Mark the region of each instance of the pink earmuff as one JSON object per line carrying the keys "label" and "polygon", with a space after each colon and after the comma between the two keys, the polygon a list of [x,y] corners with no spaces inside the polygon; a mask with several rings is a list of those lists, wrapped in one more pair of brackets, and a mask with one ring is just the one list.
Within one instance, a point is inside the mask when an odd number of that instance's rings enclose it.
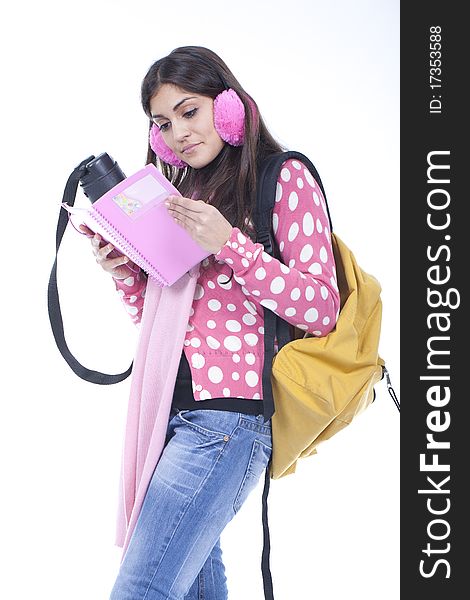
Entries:
{"label": "pink earmuff", "polygon": [[[244,132],[245,110],[243,103],[237,94],[233,89],[228,89],[220,93],[214,100],[214,126],[217,132],[224,141],[233,146],[239,146],[243,144],[244,140]],[[171,150],[165,142],[158,127],[154,124],[150,130],[149,139],[150,146],[157,156],[163,161],[173,166],[181,168],[188,164],[178,158],[176,154]],[[250,100],[253,114],[256,115],[256,109],[254,103]]]}

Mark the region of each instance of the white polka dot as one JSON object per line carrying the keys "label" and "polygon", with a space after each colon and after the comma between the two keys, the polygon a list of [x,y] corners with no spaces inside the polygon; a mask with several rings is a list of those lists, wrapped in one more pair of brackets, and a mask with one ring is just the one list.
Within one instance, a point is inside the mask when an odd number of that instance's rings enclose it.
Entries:
{"label": "white polka dot", "polygon": [[276,187],[276,192],[275,201],[278,202],[281,200],[283,191],[282,186],[278,181]]}
{"label": "white polka dot", "polygon": [[314,263],[308,267],[308,271],[312,274],[315,275],[323,273],[322,272],[322,268],[320,264],[315,262],[316,263]]}
{"label": "white polka dot", "polygon": [[318,311],[314,308],[310,308],[305,312],[304,317],[305,321],[309,323],[315,322],[318,318]]}
{"label": "white polka dot", "polygon": [[255,315],[257,311],[256,308],[256,307],[253,302],[246,300],[247,301],[243,302],[243,306],[251,313]]}
{"label": "white polka dot", "polygon": [[218,349],[220,346],[220,342],[213,337],[211,336],[207,336],[206,338],[206,342],[208,346],[212,349]]}
{"label": "white polka dot", "polygon": [[232,281],[229,281],[230,276],[228,275],[222,274],[217,277],[217,281],[218,285],[224,289],[228,290],[232,288]]}
{"label": "white polka dot", "polygon": [[242,319],[245,324],[250,326],[255,324],[256,323],[256,319],[252,314],[248,313],[243,315]]}
{"label": "white polka dot", "polygon": [[314,230],[314,220],[312,215],[310,212],[306,212],[303,218],[303,231],[305,235],[310,236],[313,234]]}
{"label": "white polka dot", "polygon": [[250,346],[254,346],[257,344],[258,340],[259,339],[257,335],[253,333],[249,333],[244,335],[245,342]]}
{"label": "white polka dot", "polygon": [[290,316],[294,316],[296,313],[296,309],[292,307],[290,307],[285,310],[285,315],[289,317]]}
{"label": "white polka dot", "polygon": [[337,283],[334,277],[331,277],[330,280],[330,282],[333,287],[337,292],[338,290],[338,288]]}
{"label": "white polka dot", "polygon": [[325,325],[325,326],[329,324],[330,323],[330,319],[327,315],[326,317],[324,317],[322,321],[323,325]]}
{"label": "white polka dot", "polygon": [[267,263],[271,262],[272,261],[272,257],[270,255],[263,251],[262,254],[262,260]]}
{"label": "white polka dot", "polygon": [[253,399],[260,399],[260,395],[259,393],[255,393],[253,396]]}
{"label": "white polka dot", "polygon": [[289,265],[287,265],[291,268],[293,268],[295,265],[295,261],[296,263],[295,259],[291,259],[289,262]]}
{"label": "white polka dot", "polygon": [[258,328],[258,332],[263,335],[264,335],[264,327],[262,326]]}
{"label": "white polka dot", "polygon": [[241,246],[238,248],[238,252],[241,254],[245,252],[245,251],[244,247]]}
{"label": "white polka dot", "polygon": [[255,271],[255,275],[256,279],[261,280],[265,279],[266,275],[266,271],[262,266]]}
{"label": "white polka dot", "polygon": [[123,280],[123,282],[125,285],[130,287],[130,286],[134,285],[135,280],[133,276],[131,276]]}
{"label": "white polka dot", "polygon": [[230,396],[230,389],[228,388],[224,388],[223,391],[223,395],[226,397]]}
{"label": "white polka dot", "polygon": [[284,241],[281,241],[279,245],[279,248],[281,252],[284,250]]}
{"label": "white polka dot", "polygon": [[195,390],[200,392],[203,389],[201,384],[198,384],[194,386],[194,388]]}
{"label": "white polka dot", "polygon": [[242,286],[242,292],[246,295],[251,295],[249,291],[246,287]]}
{"label": "white polka dot", "polygon": [[233,362],[238,363],[239,363],[241,359],[239,355],[237,354],[233,354],[232,357]]}
{"label": "white polka dot", "polygon": [[215,329],[216,327],[216,322],[214,320],[211,320],[207,321],[207,327],[210,329]]}
{"label": "white polka dot", "polygon": [[245,254],[246,257],[251,259],[253,256],[252,252],[248,251]]}
{"label": "white polka dot", "polygon": [[319,218],[317,218],[316,221],[316,228],[318,233],[322,233],[323,229],[322,223],[321,222]]}
{"label": "white polka dot", "polygon": [[261,246],[260,245],[255,251],[253,255],[253,259],[256,260],[261,252],[262,252],[263,247]]}
{"label": "white polka dot", "polygon": [[185,340],[184,342],[184,346],[188,346],[190,345],[190,341],[189,340]]}
{"label": "white polka dot", "polygon": [[326,238],[329,244],[331,243],[331,237],[329,229],[325,227],[324,232]]}
{"label": "white polka dot", "polygon": [[313,300],[313,299],[315,295],[315,291],[313,287],[308,285],[305,291],[306,300],[309,301]]}
{"label": "white polka dot", "polygon": [[199,369],[203,368],[205,364],[205,360],[204,356],[198,353],[196,353],[191,356],[191,363],[194,368]]}
{"label": "white polka dot", "polygon": [[236,249],[238,247],[238,243],[236,242],[232,242],[231,244],[232,248]]}
{"label": "white polka dot", "polygon": [[146,292],[146,288],[144,288],[141,293],[142,298],[145,298]]}
{"label": "white polka dot", "polygon": [[320,200],[318,195],[314,190],[313,194],[313,198],[315,205],[319,206],[320,204]]}
{"label": "white polka dot", "polygon": [[328,297],[328,290],[325,286],[321,286],[320,291],[322,297],[325,301]]}
{"label": "white polka dot", "polygon": [[221,306],[221,304],[218,300],[214,299],[211,299],[208,303],[208,308],[212,311],[216,311],[220,310]]}
{"label": "white polka dot", "polygon": [[230,303],[230,304],[227,305],[227,309],[232,312],[236,310],[236,306],[235,305]]}
{"label": "white polka dot", "polygon": [[297,179],[297,185],[299,189],[302,189],[304,186],[304,182],[302,178],[300,177],[298,178]]}
{"label": "white polka dot", "polygon": [[256,359],[255,355],[252,353],[247,353],[245,356],[245,360],[247,364],[252,365],[255,363]]}
{"label": "white polka dot", "polygon": [[120,289],[119,291],[118,289],[118,296],[121,298],[123,298],[125,294],[124,290]]}
{"label": "white polka dot", "polygon": [[318,330],[316,330],[311,333],[315,336],[321,336],[322,334],[322,332]]}
{"label": "white polka dot", "polygon": [[211,382],[216,383],[216,384],[221,382],[223,378],[223,373],[221,369],[217,366],[213,366],[208,369],[208,377]]}
{"label": "white polka dot", "polygon": [[270,288],[271,293],[275,294],[279,294],[282,293],[285,288],[285,281],[283,277],[278,276],[273,279],[271,283]]}
{"label": "white polka dot", "polygon": [[274,213],[272,218],[273,224],[273,230],[274,234],[276,234],[278,229],[279,219],[278,215],[275,213]]}
{"label": "white polka dot", "polygon": [[251,294],[257,296],[259,296],[260,295],[260,291],[258,290],[252,290]]}
{"label": "white polka dot", "polygon": [[304,330],[308,330],[308,326],[304,324],[298,324],[294,326],[300,329],[306,331]]}
{"label": "white polka dot", "polygon": [[241,277],[234,275],[234,279],[241,285],[244,285],[245,284],[245,280]]}
{"label": "white polka dot", "polygon": [[241,326],[239,322],[235,320],[228,320],[225,325],[227,329],[228,330],[232,332],[238,332],[241,330]]}
{"label": "white polka dot", "polygon": [[138,308],[135,306],[126,306],[126,308],[127,312],[131,315],[137,315],[138,311]]}
{"label": "white polka dot", "polygon": [[199,348],[201,344],[201,340],[198,338],[192,338],[190,341],[192,347]]}
{"label": "white polka dot", "polygon": [[196,300],[198,300],[204,296],[204,288],[199,284],[197,284],[195,289],[194,298]]}
{"label": "white polka dot", "polygon": [[236,336],[227,336],[224,340],[224,347],[228,350],[235,352],[240,350],[242,346],[241,340]]}
{"label": "white polka dot", "polygon": [[137,296],[133,295],[129,298],[130,303],[135,303],[137,300]]}
{"label": "white polka dot", "polygon": [[328,259],[328,256],[326,248],[323,246],[322,246],[319,253],[320,259],[323,263],[326,263]]}
{"label": "white polka dot", "polygon": [[194,309],[195,308],[191,307],[190,312],[190,316],[193,316],[194,314]]}
{"label": "white polka dot", "polygon": [[247,239],[240,231],[237,235],[238,240],[240,244],[245,244],[247,240]]}
{"label": "white polka dot", "polygon": [[300,170],[302,167],[301,163],[300,163],[294,159],[291,163],[294,168],[298,170]]}
{"label": "white polka dot", "polygon": [[311,187],[314,187],[315,183],[314,179],[312,175],[309,170],[305,168],[304,171],[304,176],[306,180]]}
{"label": "white polka dot", "polygon": [[297,208],[298,204],[298,194],[294,191],[292,191],[289,196],[288,203],[289,208],[292,212],[293,211]]}
{"label": "white polka dot", "polygon": [[286,264],[280,263],[280,268],[281,272],[285,274],[289,274],[290,272],[290,268],[285,265]]}
{"label": "white polka dot", "polygon": [[245,376],[245,380],[248,386],[250,387],[254,387],[258,384],[259,378],[258,374],[254,371],[250,370],[246,372]]}
{"label": "white polka dot", "polygon": [[242,258],[241,262],[243,267],[248,268],[250,265],[249,261],[245,258]]}
{"label": "white polka dot", "polygon": [[232,379],[236,381],[238,381],[240,378],[240,374],[237,372],[233,372],[232,375]]}
{"label": "white polka dot", "polygon": [[213,281],[209,281],[208,280],[207,285],[210,289],[215,289],[216,286],[214,282]]}
{"label": "white polka dot", "polygon": [[277,302],[271,299],[264,299],[259,303],[263,306],[269,309],[270,310],[276,310],[277,308]]}
{"label": "white polka dot", "polygon": [[224,259],[226,263],[231,264],[233,264],[233,260],[232,259],[227,257],[227,258]]}
{"label": "white polka dot", "polygon": [[212,397],[209,391],[205,390],[202,390],[200,394],[200,399],[203,400],[211,399]]}
{"label": "white polka dot", "polygon": [[287,182],[290,180],[291,176],[291,174],[288,168],[284,167],[285,168],[282,168],[280,176],[283,181]]}
{"label": "white polka dot", "polygon": [[290,298],[295,301],[299,299],[301,295],[301,293],[300,289],[296,287],[291,291]]}
{"label": "white polka dot", "polygon": [[311,244],[306,244],[302,249],[300,255],[300,261],[304,263],[310,260],[313,255],[313,248]]}
{"label": "white polka dot", "polygon": [[290,227],[288,233],[288,240],[291,242],[296,238],[299,232],[299,226],[297,222],[294,222]]}

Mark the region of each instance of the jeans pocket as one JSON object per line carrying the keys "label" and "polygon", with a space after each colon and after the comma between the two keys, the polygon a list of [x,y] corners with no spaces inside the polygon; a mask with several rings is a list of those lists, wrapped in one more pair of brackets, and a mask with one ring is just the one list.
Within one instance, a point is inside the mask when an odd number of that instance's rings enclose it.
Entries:
{"label": "jeans pocket", "polygon": [[261,477],[267,466],[273,450],[267,445],[257,439],[255,439],[252,446],[249,462],[239,489],[233,504],[233,509],[236,514],[249,495],[257,485]]}
{"label": "jeans pocket", "polygon": [[231,413],[231,418],[229,413],[225,411],[221,411],[205,409],[199,410],[183,410],[178,412],[176,416],[183,423],[191,429],[211,439],[221,439],[227,442],[226,438],[231,436],[234,430],[238,425],[238,417],[237,413]]}

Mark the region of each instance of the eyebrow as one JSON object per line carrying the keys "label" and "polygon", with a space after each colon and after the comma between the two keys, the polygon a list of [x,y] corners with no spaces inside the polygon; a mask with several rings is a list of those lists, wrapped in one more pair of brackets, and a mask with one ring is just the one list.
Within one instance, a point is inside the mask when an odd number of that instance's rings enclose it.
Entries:
{"label": "eyebrow", "polygon": [[[191,99],[197,98],[195,97],[186,97],[177,103],[173,108],[173,112],[177,112],[175,111],[185,102]],[[153,119],[160,118],[164,118],[164,115],[156,114],[151,114],[151,116]]]}

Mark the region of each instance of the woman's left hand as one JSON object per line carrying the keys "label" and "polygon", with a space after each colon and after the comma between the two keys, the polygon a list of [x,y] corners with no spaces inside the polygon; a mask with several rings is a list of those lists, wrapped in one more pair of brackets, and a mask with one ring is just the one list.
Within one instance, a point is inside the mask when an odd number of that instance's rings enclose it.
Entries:
{"label": "woman's left hand", "polygon": [[175,220],[178,224],[188,231],[192,238],[205,250],[214,254],[217,253],[230,237],[233,227],[218,210],[218,209],[202,200],[195,200],[179,196],[169,196],[165,202],[169,213]]}

